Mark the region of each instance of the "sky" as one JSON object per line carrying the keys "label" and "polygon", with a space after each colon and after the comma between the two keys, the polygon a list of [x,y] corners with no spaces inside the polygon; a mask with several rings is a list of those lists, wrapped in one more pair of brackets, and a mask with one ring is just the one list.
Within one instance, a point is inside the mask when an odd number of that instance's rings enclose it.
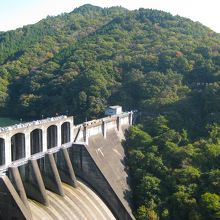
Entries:
{"label": "sky", "polygon": [[219,12],[220,0],[0,0],[0,31],[5,31],[15,29],[23,26],[29,24],[33,24],[44,18],[48,16],[54,16],[66,12],[71,12],[75,8],[85,4],[91,4],[102,7],[121,6],[131,10],[141,8],[150,8],[162,10],[170,13],[174,15],[178,15],[192,19],[194,21],[198,21],[203,24],[209,27],[216,32],[220,33],[220,14]]}

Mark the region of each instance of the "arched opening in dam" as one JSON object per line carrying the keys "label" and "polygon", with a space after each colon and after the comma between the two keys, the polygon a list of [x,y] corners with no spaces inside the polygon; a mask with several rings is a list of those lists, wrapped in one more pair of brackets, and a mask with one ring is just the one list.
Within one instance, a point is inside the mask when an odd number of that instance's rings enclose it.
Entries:
{"label": "arched opening in dam", "polygon": [[0,138],[0,166],[5,164],[5,140],[2,138]]}
{"label": "arched opening in dam", "polygon": [[51,125],[51,126],[47,128],[47,145],[48,149],[52,148],[57,146],[57,126],[55,125]]}
{"label": "arched opening in dam", "polygon": [[42,140],[42,130],[40,129],[36,129],[34,130],[30,133],[30,137],[31,151],[31,155],[35,154],[36,153],[42,152],[43,147]]}
{"label": "arched opening in dam", "polygon": [[64,144],[70,142],[70,123],[68,122],[64,122],[61,126],[61,143]]}
{"label": "arched opening in dam", "polygon": [[11,138],[11,155],[12,161],[15,161],[20,159],[25,158],[25,134],[23,133],[18,133],[14,135]]}

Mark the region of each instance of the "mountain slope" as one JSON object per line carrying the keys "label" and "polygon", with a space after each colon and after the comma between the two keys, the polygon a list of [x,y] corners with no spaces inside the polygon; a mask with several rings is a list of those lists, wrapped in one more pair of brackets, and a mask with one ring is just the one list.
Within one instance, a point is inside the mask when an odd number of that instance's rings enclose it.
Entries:
{"label": "mountain slope", "polygon": [[[13,78],[17,79],[21,76],[29,74],[31,70],[37,69],[39,65],[46,62],[62,49],[65,48],[94,31],[114,17],[126,12],[126,10],[120,7],[116,7],[108,9],[103,9],[95,6],[85,5],[83,7],[79,7],[69,14],[63,14],[59,16],[46,18],[36,24],[23,27],[13,31],[4,32],[0,33],[0,46],[1,50],[0,57],[0,77],[1,82],[0,91],[0,106],[4,108],[8,93],[7,88],[8,84]],[[84,13],[80,12],[84,11]]]}
{"label": "mountain slope", "polygon": [[[46,116],[51,114],[68,112],[81,118],[90,117],[99,117],[106,105],[117,103],[123,105],[125,109],[138,109],[143,111],[147,116],[157,114],[165,114],[170,117],[171,121],[178,119],[177,127],[199,129],[208,122],[218,120],[219,105],[215,103],[219,98],[220,46],[220,36],[201,24],[193,22],[191,20],[160,11],[148,9],[143,9],[131,11],[121,8],[112,8],[106,9],[88,5],[75,9],[72,13],[52,18],[44,20],[51,29],[51,19],[54,21],[53,26],[57,27],[61,23],[76,22],[81,17],[86,24],[75,31],[71,31],[68,25],[68,31],[61,32],[61,28],[53,35],[45,36],[46,41],[35,44],[19,57],[13,60],[8,60],[2,67],[2,80],[7,79],[1,90],[4,94],[2,100],[2,107],[6,103],[5,110],[12,109],[9,114],[33,117]],[[43,58],[37,53],[33,52],[37,47],[42,47]],[[57,49],[53,50],[57,44]],[[9,96],[6,100],[4,96]],[[70,20],[72,15],[74,19]]]}

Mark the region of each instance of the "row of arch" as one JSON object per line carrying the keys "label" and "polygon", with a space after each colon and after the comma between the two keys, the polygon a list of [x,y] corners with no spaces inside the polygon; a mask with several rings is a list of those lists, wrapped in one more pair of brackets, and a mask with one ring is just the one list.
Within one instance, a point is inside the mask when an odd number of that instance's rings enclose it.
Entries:
{"label": "row of arch", "polygon": [[[25,134],[23,133],[17,133],[11,137],[11,160],[14,161],[24,158],[25,158],[26,151],[25,140]],[[30,134],[30,150],[31,155],[33,155],[40,152],[43,152],[43,133],[41,129],[34,129]],[[58,129],[56,125],[52,125],[47,128],[47,149],[49,149],[57,146],[58,144]],[[64,144],[70,142],[70,122],[64,122],[61,126],[61,144]],[[2,138],[0,138],[0,166],[5,164],[5,140]]]}

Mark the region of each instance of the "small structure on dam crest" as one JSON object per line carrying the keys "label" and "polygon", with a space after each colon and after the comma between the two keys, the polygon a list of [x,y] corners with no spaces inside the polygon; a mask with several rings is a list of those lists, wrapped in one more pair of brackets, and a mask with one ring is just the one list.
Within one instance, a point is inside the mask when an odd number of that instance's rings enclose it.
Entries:
{"label": "small structure on dam crest", "polygon": [[[74,217],[73,219],[90,219],[91,216],[98,219],[134,219],[131,210],[129,200],[129,190],[128,177],[123,163],[124,157],[124,152],[121,142],[124,130],[132,124],[132,112],[125,112],[116,115],[86,122],[78,125],[74,125],[73,117],[61,116],[0,128],[0,215],[0,219],[45,219],[66,219]],[[91,191],[92,188],[102,200],[102,201]],[[38,216],[40,212],[44,216]],[[87,208],[94,206],[92,209]]]}

